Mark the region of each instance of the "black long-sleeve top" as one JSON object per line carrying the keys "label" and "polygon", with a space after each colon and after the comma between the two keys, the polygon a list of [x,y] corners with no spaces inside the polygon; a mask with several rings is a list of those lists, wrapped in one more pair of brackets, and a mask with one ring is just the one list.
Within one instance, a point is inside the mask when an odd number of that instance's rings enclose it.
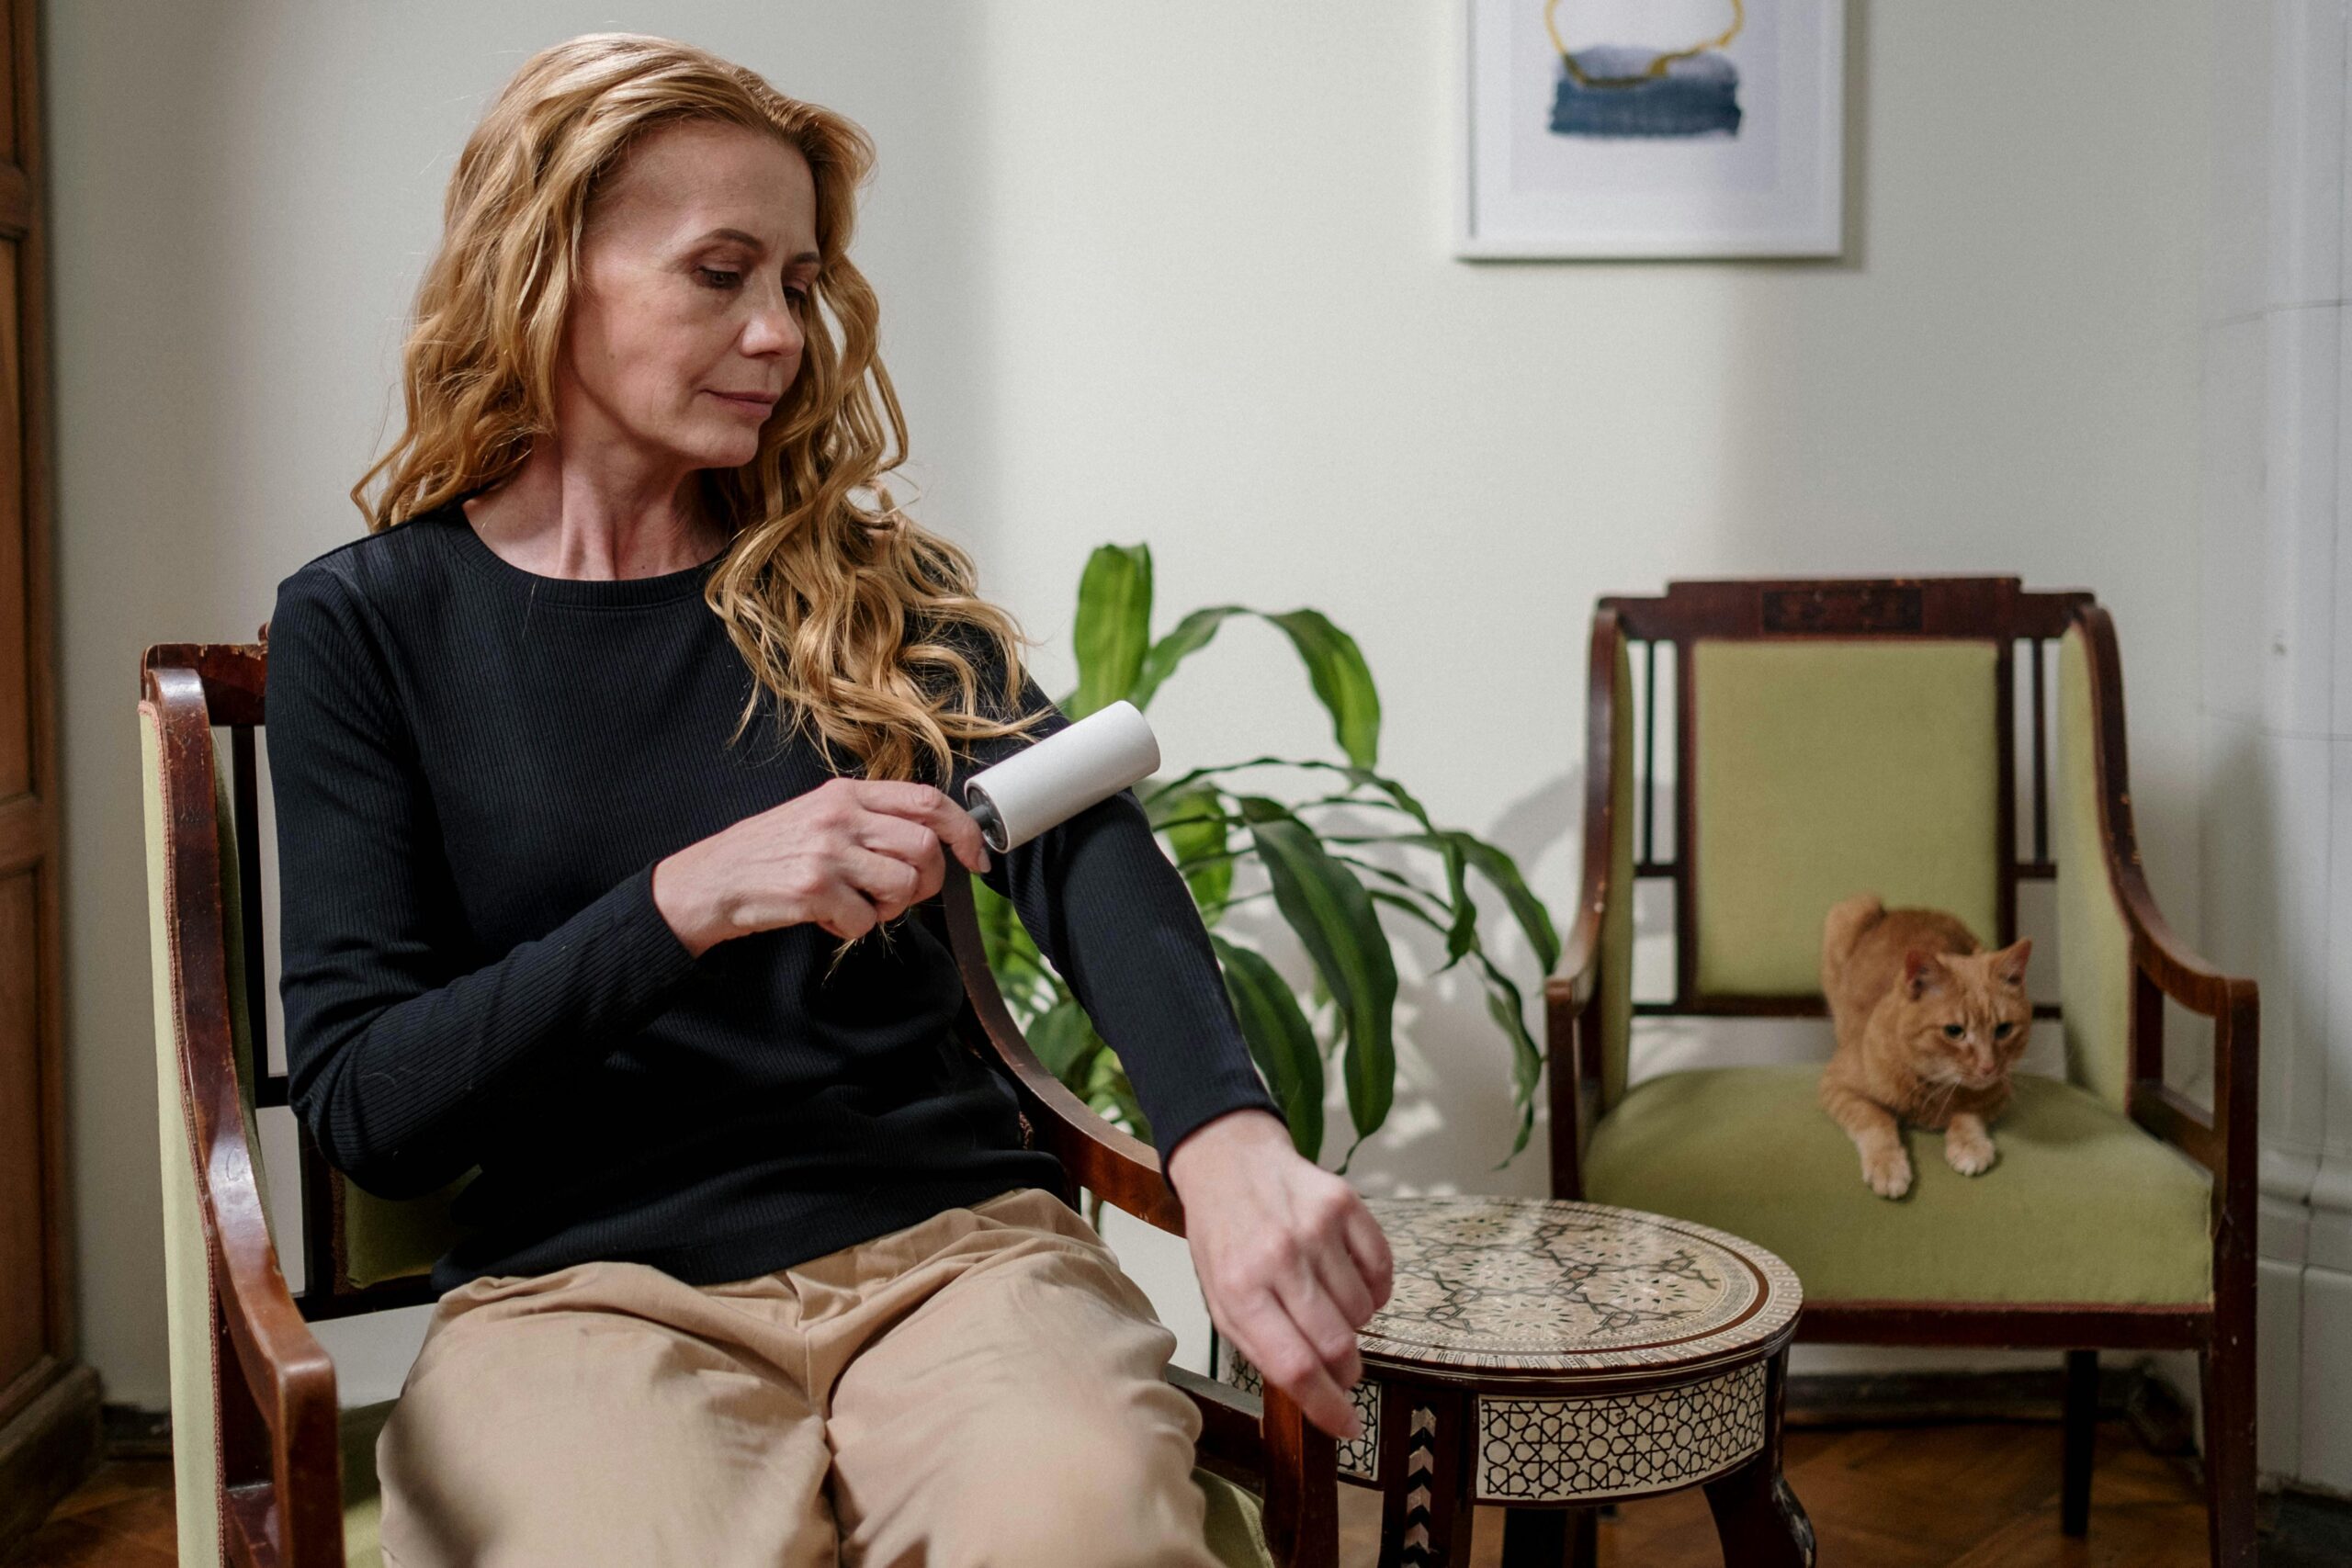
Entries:
{"label": "black long-sleeve top", "polygon": [[[436,1292],[484,1274],[537,1274],[595,1258],[645,1262],[695,1284],[742,1279],[828,1253],[1020,1185],[1057,1186],[1061,1167],[1048,1152],[1023,1148],[1012,1091],[953,1037],[963,990],[949,951],[917,919],[867,936],[827,976],[837,940],[812,922],[746,934],[691,954],[650,897],[656,862],[831,777],[812,743],[782,739],[770,694],[741,738],[727,743],[754,680],[700,594],[712,564],[624,581],[557,579],[525,571],[491,550],[456,502],[321,554],[280,582],[271,623],[266,735],[277,821],[283,998],[290,1102],[328,1160],[366,1190],[390,1198],[428,1193],[479,1166],[453,1213],[470,1234],[433,1267]],[[1276,1111],[1249,1056],[1197,911],[1128,789],[1001,856],[987,873],[1121,1057],[1163,1156],[1203,1122],[1241,1106]],[[1023,743],[972,742],[949,790]],[[1053,705],[1025,679],[1022,712]],[[1070,722],[1054,708],[1038,739]]]}

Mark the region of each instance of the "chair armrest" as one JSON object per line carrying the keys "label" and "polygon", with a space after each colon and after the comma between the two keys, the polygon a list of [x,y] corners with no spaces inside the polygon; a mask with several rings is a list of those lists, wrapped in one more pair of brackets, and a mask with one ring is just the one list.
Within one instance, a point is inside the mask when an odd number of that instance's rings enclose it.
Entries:
{"label": "chair armrest", "polygon": [[1583,859],[1576,916],[1564,940],[1559,971],[1544,982],[1547,1065],[1551,1076],[1550,1107],[1555,1124],[1553,1191],[1562,1198],[1580,1197],[1582,1156],[1600,1107],[1601,1068],[1598,1003],[1602,936],[1610,896],[1615,830],[1616,665],[1624,633],[1618,612],[1604,606],[1594,615],[1589,654]]}
{"label": "chair armrest", "polygon": [[[236,1362],[244,1400],[233,1400],[230,1388],[216,1388],[223,1447],[223,1517],[254,1543],[267,1542],[283,1564],[340,1563],[343,1531],[336,1382],[331,1359],[291,1298],[266,1228],[239,1115],[225,1122],[199,1110],[194,1135],[203,1148],[211,1122],[209,1151],[200,1163],[197,1199],[203,1223],[220,1323]],[[233,1414],[241,1405],[249,1413],[244,1421]]]}
{"label": "chair armrest", "polygon": [[247,1140],[231,1016],[211,735],[205,676],[198,669],[150,659],[141,680],[161,742],[169,1000],[198,1212],[204,1238],[214,1331],[234,1359],[236,1378],[214,1377],[224,1529],[243,1535],[248,1559],[293,1565],[341,1564],[342,1528],[335,1380],[331,1359],[290,1298],[270,1236]]}
{"label": "chair armrest", "polygon": [[1009,1077],[1024,1111],[1034,1115],[1041,1135],[1075,1181],[1147,1224],[1179,1236],[1185,1234],[1182,1202],[1167,1181],[1156,1149],[1112,1124],[1065,1086],[1039,1062],[1011,1014],[986,959],[985,945],[978,924],[969,876],[952,869],[940,892],[944,924],[972,1013]]}
{"label": "chair armrest", "polygon": [[[1157,1151],[1103,1119],[1043,1066],[1014,1021],[986,960],[968,874],[949,874],[942,886],[941,912],[973,1014],[1009,1075],[1023,1108],[1035,1115],[1041,1134],[1075,1180],[1140,1220],[1176,1235],[1184,1235],[1182,1206],[1165,1179]],[[1270,1383],[1262,1399],[1173,1365],[1164,1369],[1165,1380],[1191,1398],[1202,1415],[1201,1463],[1261,1492],[1267,1544],[1283,1568],[1337,1568],[1336,1446],[1281,1389]]]}
{"label": "chair armrest", "polygon": [[1262,1427],[1263,1413],[1261,1399],[1239,1388],[1171,1363],[1164,1371],[1164,1380],[1189,1397],[1202,1415],[1203,1428],[1197,1446],[1202,1464],[1255,1487],[1263,1478],[1266,1448]]}
{"label": "chair armrest", "polygon": [[[2127,767],[2120,653],[2111,618],[2103,606],[2088,603],[2075,607],[2087,656],[2100,861],[2131,940],[2133,982],[2130,1111],[2135,1121],[2206,1166],[2230,1194],[2231,1206],[2250,1208],[2254,1170],[2258,1064],[2258,993],[2255,979],[2225,973],[2191,949],[2166,922],[2146,882],[2136,839]],[[2215,1110],[2210,1114],[2165,1084],[2163,998],[2214,1021]]]}
{"label": "chair armrest", "polygon": [[1545,981],[1547,1000],[1580,1010],[1591,998],[1596,987],[1614,840],[1615,664],[1624,634],[1617,611],[1604,607],[1595,613],[1589,649],[1583,857],[1577,916],[1564,940],[1558,973]]}
{"label": "chair armrest", "polygon": [[1337,1446],[1335,1440],[1307,1421],[1298,1405],[1270,1382],[1262,1397],[1173,1365],[1166,1369],[1165,1379],[1193,1400],[1204,1418],[1197,1462],[1261,1493],[1264,1502],[1263,1529],[1275,1561],[1288,1568],[1337,1568]]}

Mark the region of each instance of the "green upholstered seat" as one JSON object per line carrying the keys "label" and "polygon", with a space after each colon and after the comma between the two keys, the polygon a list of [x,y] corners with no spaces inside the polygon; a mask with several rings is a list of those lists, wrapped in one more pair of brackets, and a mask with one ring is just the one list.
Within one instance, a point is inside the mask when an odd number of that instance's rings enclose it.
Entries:
{"label": "green upholstered seat", "polygon": [[1667,1074],[1634,1085],[1594,1129],[1583,1174],[1590,1200],[1689,1218],[1750,1239],[1783,1258],[1802,1279],[1808,1302],[1874,1301],[2202,1303],[2211,1300],[2210,1175],[2092,1093],[2053,1079],[2021,1075],[2013,1106],[1993,1127],[1999,1163],[1981,1177],[1962,1178],[1943,1162],[1940,1134],[1905,1130],[1916,1180],[1911,1193],[1896,1202],[1876,1197],[1863,1183],[1853,1144],[1815,1101],[1817,1066],[1709,1068]]}
{"label": "green upholstered seat", "polygon": [[382,1568],[379,1538],[380,1505],[375,1465],[375,1440],[397,1401],[389,1401],[345,1409],[339,1412],[342,1466],[344,1535],[346,1568]]}

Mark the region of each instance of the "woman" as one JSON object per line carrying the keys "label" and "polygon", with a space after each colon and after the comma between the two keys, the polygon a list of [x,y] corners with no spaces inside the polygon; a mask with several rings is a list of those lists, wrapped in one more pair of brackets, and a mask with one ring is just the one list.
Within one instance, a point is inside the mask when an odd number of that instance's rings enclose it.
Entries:
{"label": "woman", "polygon": [[1054,1193],[1059,1165],[1028,1145],[1010,1094],[951,1043],[961,991],[949,954],[907,910],[941,888],[948,853],[1005,895],[1127,1064],[1176,1192],[1212,1320],[1328,1432],[1354,1436],[1355,1332],[1389,1292],[1387,1245],[1349,1185],[1297,1155],[1249,1061],[1196,912],[1125,791],[997,861],[951,797],[969,773],[1067,724],[1023,669],[1011,616],[977,596],[969,558],[892,507],[876,479],[905,455],[903,418],[876,352],[876,299],[845,252],[870,146],[857,127],[700,51],[639,35],[596,34],[548,48],[522,66],[458,159],[405,359],[407,431],[354,491],[370,528],[281,582],[272,623],[269,736],[280,860],[284,1002],[293,1103],[327,1158],[370,1192],[415,1196],[476,1174],[457,1203],[470,1235],[433,1269],[440,1301],[379,1450],[389,1563],[1209,1563],[1192,1461],[1199,1413],[1160,1376],[1176,1342],[1092,1231]]}

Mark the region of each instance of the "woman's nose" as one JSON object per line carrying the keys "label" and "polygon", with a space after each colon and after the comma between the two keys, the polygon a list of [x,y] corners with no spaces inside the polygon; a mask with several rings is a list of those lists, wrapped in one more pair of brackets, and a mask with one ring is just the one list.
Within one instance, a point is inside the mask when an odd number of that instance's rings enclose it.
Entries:
{"label": "woman's nose", "polygon": [[750,352],[797,354],[805,342],[805,335],[797,312],[788,299],[779,296],[765,301],[754,312],[746,335],[746,347]]}

